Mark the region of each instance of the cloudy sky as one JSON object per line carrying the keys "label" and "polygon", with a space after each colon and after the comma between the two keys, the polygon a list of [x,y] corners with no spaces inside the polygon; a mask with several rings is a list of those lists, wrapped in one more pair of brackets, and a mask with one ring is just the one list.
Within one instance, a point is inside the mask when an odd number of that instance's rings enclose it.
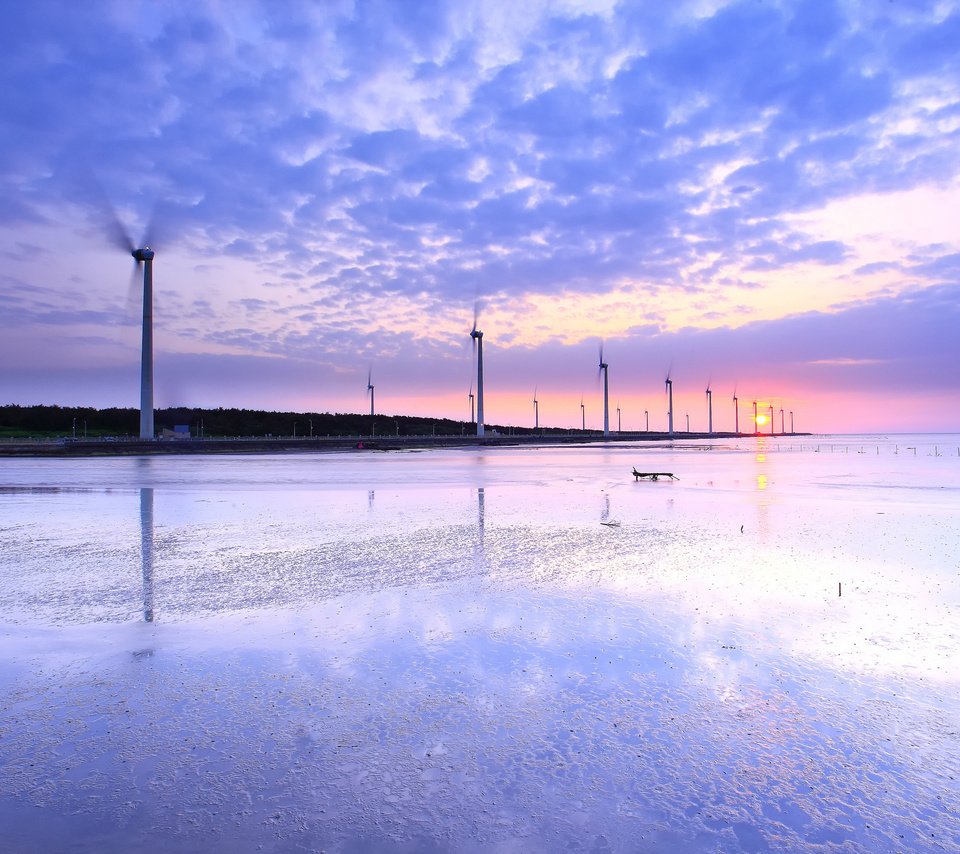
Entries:
{"label": "cloudy sky", "polygon": [[798,431],[960,430],[960,2],[928,0],[771,0],[379,2],[214,2],[37,2],[4,4],[0,43],[0,402],[138,406],[140,298],[115,226],[155,246],[156,404],[361,412],[370,368],[381,412],[467,417],[472,361],[469,335],[476,303],[483,332],[487,422],[531,423],[535,387],[543,424],[578,425],[583,396],[589,425],[599,426],[598,346],[604,339],[613,407],[620,404],[623,429],[666,427],[664,377],[673,375],[678,425],[706,429],[705,387],[711,383],[717,429],[732,429],[735,389],[747,417],[752,399],[795,414]]}

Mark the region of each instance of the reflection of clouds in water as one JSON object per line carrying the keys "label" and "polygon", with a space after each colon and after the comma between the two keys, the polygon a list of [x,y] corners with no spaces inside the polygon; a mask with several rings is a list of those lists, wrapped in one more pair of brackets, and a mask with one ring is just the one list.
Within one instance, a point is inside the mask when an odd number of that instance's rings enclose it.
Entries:
{"label": "reflection of clouds in water", "polygon": [[[129,779],[124,795],[157,832],[170,833],[243,833],[247,845],[267,842],[274,832],[307,847],[340,847],[363,832],[377,838],[444,840],[444,845],[497,847],[522,838],[525,850],[553,850],[603,841],[614,850],[635,850],[638,830],[675,850],[805,849],[819,840],[858,850],[895,850],[905,830],[913,850],[922,850],[932,828],[947,843],[957,842],[956,795],[938,785],[937,773],[957,757],[930,757],[927,768],[917,764],[913,745],[877,738],[877,722],[895,714],[897,727],[932,724],[908,704],[892,709],[882,683],[824,681],[813,666],[782,655],[770,638],[702,620],[695,625],[667,601],[625,603],[607,591],[555,591],[455,585],[429,591],[388,590],[344,596],[321,607],[218,617],[156,636],[156,653],[133,669],[111,658],[117,639],[101,636],[102,660],[92,662],[95,678],[75,666],[49,670],[30,701],[6,707],[21,720],[4,747],[15,750],[29,736],[37,763],[20,777],[26,789],[44,779],[49,802],[96,817],[115,777]],[[65,771],[54,747],[70,737],[81,760],[97,759],[100,775],[77,778]],[[102,708],[107,734],[71,733],[76,708]],[[121,824],[113,832],[135,843],[141,823]],[[45,709],[64,709],[63,714],[39,714],[38,696]],[[181,827],[182,815],[193,816],[192,831]]]}
{"label": "reflection of clouds in water", "polygon": [[[485,457],[484,486],[447,481],[475,468],[469,454],[378,458],[375,513],[371,472],[352,459],[322,459],[315,470],[343,470],[349,487],[276,490],[264,461],[244,460],[256,474],[249,488],[202,488],[183,477],[153,509],[153,486],[184,463],[148,460],[136,491],[4,494],[5,560],[18,568],[0,587],[0,612],[8,622],[73,624],[40,637],[27,628],[4,654],[34,662],[0,714],[0,727],[13,734],[0,753],[41,758],[0,779],[0,791],[100,821],[137,847],[137,823],[115,821],[128,808],[171,837],[191,832],[171,815],[194,815],[198,832],[233,832],[240,846],[275,843],[274,832],[310,850],[358,839],[431,841],[546,850],[604,839],[615,851],[636,849],[638,826],[664,850],[843,847],[850,850],[924,850],[932,832],[946,849],[957,847],[956,796],[948,775],[957,768],[955,611],[960,594],[948,566],[960,549],[957,521],[942,488],[920,491],[932,471],[949,484],[943,458],[915,458],[881,494],[860,471],[866,456],[804,456],[746,452],[650,454],[648,469],[677,468],[682,480],[666,485],[620,483],[636,453],[584,449]],[[163,569],[154,580],[164,619],[154,626],[129,622],[150,597],[134,572],[137,537],[142,555],[161,555]],[[56,752],[65,742],[100,775],[74,775]],[[432,489],[407,486],[412,471],[439,479]],[[614,530],[597,525],[613,504],[623,525]],[[315,461],[274,461],[290,477]],[[115,780],[123,778],[130,807],[115,802]],[[117,656],[118,649],[143,650],[146,631],[153,655]],[[235,477],[220,460],[191,462]],[[833,479],[840,458],[857,466]]]}

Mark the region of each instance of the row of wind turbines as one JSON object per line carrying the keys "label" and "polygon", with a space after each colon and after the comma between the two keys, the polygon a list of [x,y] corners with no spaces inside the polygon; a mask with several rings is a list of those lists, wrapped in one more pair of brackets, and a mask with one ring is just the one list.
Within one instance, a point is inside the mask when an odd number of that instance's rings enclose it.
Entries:
{"label": "row of wind turbines", "polygon": [[[136,246],[114,215],[113,220],[115,243],[129,253],[134,259],[134,277],[142,270],[143,289],[142,312],[140,415],[140,439],[153,439],[155,435],[153,397],[153,266],[155,252],[146,239],[141,247]],[[484,413],[483,333],[478,327],[478,305],[475,304],[473,325],[470,334],[476,365],[476,397],[471,384],[469,395],[471,422],[476,422],[476,436],[485,436]],[[609,365],[604,359],[602,342],[599,351],[598,378],[602,376],[603,390],[603,437],[610,437],[609,400]],[[673,382],[669,372],[664,382],[668,401],[668,435],[674,436]],[[370,415],[375,416],[375,389],[370,368],[366,385],[370,401]],[[706,390],[708,417],[708,434],[713,434],[712,390],[708,382]],[[539,402],[535,388],[533,401],[535,429],[539,429]],[[732,398],[735,410],[735,432],[739,434],[739,404],[735,390]],[[757,401],[753,401],[755,432],[759,432],[760,424]],[[774,432],[774,409],[772,404],[769,408],[770,434]],[[581,397],[581,425],[585,431],[585,406]],[[784,411],[781,407],[781,433],[785,433]],[[790,415],[790,433],[794,432],[793,411]],[[649,411],[646,415],[646,432],[649,432]],[[617,407],[619,432],[620,407]],[[689,433],[689,414],[686,427]],[[474,401],[477,409],[474,415]]]}
{"label": "row of wind turbines", "polygon": [[[485,435],[484,412],[483,331],[478,328],[478,310],[475,304],[473,326],[470,333],[476,367],[476,396],[472,379],[468,396],[470,408],[470,421],[476,424],[476,435],[481,438]],[[609,365],[604,359],[602,342],[599,350],[598,379],[602,378],[603,390],[603,437],[610,437],[609,376]],[[774,406],[769,405],[769,416],[761,416],[758,410],[758,401],[752,401],[755,433],[760,434],[760,425],[769,420],[771,436],[775,434]],[[668,401],[668,435],[674,436],[673,380],[668,372],[665,382],[665,391]],[[713,435],[713,391],[709,381],[705,391],[708,420],[708,434]],[[371,371],[368,371],[367,391],[370,397],[370,415],[375,416],[374,390]],[[536,387],[533,398],[534,430],[539,430],[539,400]],[[739,435],[739,401],[735,389],[732,398],[735,417],[735,433]],[[581,430],[585,431],[585,404],[581,397]],[[786,434],[785,423],[785,410],[780,408],[781,434]],[[790,434],[794,433],[794,413],[790,410]],[[649,433],[649,411],[645,411],[645,431]],[[620,407],[617,406],[618,434],[620,431]],[[687,433],[689,433],[689,415],[687,415]]]}

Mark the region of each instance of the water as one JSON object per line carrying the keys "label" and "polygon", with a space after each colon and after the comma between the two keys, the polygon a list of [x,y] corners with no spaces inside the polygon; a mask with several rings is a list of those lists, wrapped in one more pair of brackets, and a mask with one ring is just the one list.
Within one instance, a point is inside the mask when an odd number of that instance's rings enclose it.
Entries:
{"label": "water", "polygon": [[[239,457],[3,460],[0,475],[0,812],[6,850],[541,851],[946,851],[960,849],[960,714],[957,633],[960,586],[960,436],[862,436],[705,443]],[[634,482],[630,468],[673,472],[679,481]]]}

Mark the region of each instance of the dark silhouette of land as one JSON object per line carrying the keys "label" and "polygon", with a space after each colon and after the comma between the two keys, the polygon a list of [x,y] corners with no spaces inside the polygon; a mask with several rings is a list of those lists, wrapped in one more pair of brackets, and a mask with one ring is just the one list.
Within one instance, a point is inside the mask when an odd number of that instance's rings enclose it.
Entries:
{"label": "dark silhouette of land", "polygon": [[[486,424],[486,436],[478,439],[474,422],[447,419],[347,413],[272,412],[238,409],[171,408],[155,410],[156,441],[138,439],[139,409],[6,405],[0,407],[0,455],[110,455],[156,453],[241,453],[338,450],[342,449],[375,450],[472,445],[525,444],[545,442],[575,443],[602,440],[602,431]],[[673,439],[722,439],[753,434],[675,432],[673,437],[663,432],[611,431],[609,441],[661,441]]]}

